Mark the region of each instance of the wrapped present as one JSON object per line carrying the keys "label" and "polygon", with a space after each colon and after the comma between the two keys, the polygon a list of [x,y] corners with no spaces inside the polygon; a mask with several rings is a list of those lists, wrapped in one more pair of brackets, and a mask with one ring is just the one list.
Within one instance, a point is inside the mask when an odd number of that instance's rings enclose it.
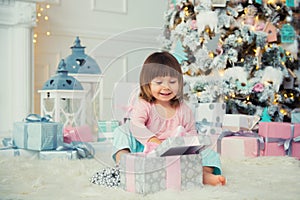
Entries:
{"label": "wrapped present", "polygon": [[[27,117],[25,122],[15,122],[13,125],[13,139],[14,143],[18,148],[22,148],[32,150],[52,150],[56,148],[63,143],[63,137],[62,132],[63,124],[55,122],[51,122],[47,119],[32,114]],[[31,119],[33,115],[36,119]]]}
{"label": "wrapped present", "polygon": [[103,121],[98,121],[98,124],[99,132],[105,133],[103,132],[112,132],[120,125],[119,121],[115,120],[107,121],[101,120]]}
{"label": "wrapped present", "polygon": [[90,143],[77,141],[74,141],[70,143],[64,143],[63,145],[56,148],[57,151],[62,151],[66,152],[67,151],[69,152],[75,150],[77,153],[77,157],[81,159],[82,158],[94,158],[95,153],[95,149],[93,147]]}
{"label": "wrapped present", "polygon": [[259,129],[258,134],[264,138],[265,147],[262,153],[262,155],[267,156],[282,156],[286,155],[295,157],[299,159],[300,159],[300,124],[295,124],[283,122],[260,122],[259,125]]}
{"label": "wrapped present", "polygon": [[39,159],[43,160],[60,159],[67,159],[71,160],[78,159],[78,154],[76,150],[72,150],[60,151],[52,150],[54,151],[40,151],[39,154]]}
{"label": "wrapped present", "polygon": [[102,142],[108,140],[112,140],[113,138],[113,133],[116,128],[120,125],[120,122],[116,120],[106,121],[102,120],[104,121],[98,121],[98,140],[96,141]]}
{"label": "wrapped present", "polygon": [[223,130],[221,126],[221,123],[215,123],[215,124],[203,122],[196,122],[195,125],[198,133],[204,135],[219,135],[221,134]]}
{"label": "wrapped present", "polygon": [[0,149],[0,156],[7,157],[15,157],[20,156],[25,158],[36,159],[38,158],[39,151],[23,149],[9,148],[5,148],[7,149]]}
{"label": "wrapped present", "polygon": [[222,127],[223,130],[228,130],[233,132],[237,132],[241,130],[246,130],[248,131],[253,129],[258,122],[259,122],[260,118],[259,116],[246,115],[242,114],[226,114],[225,113],[223,122]]}
{"label": "wrapped present", "polygon": [[300,109],[299,108],[297,109],[292,110],[291,115],[291,123],[300,123]]}
{"label": "wrapped present", "polygon": [[213,134],[217,134],[222,132],[222,128],[221,128],[226,110],[226,104],[224,103],[201,103],[199,104],[198,104],[195,111],[195,115],[196,127],[199,133],[207,135]]}
{"label": "wrapped present", "polygon": [[212,140],[212,148],[216,151],[223,157],[234,159],[244,158],[249,157],[255,157],[260,156],[260,152],[264,147],[264,145],[262,137],[259,137],[257,133],[253,132],[233,132],[227,131],[229,132],[224,132],[220,135],[218,136],[214,135],[210,136],[212,137],[211,142]]}
{"label": "wrapped present", "polygon": [[64,142],[66,143],[70,143],[74,141],[87,142],[92,142],[93,140],[93,136],[91,128],[87,125],[84,125],[75,127],[70,126],[66,126],[63,130],[63,134]]}
{"label": "wrapped present", "polygon": [[128,154],[121,156],[120,167],[121,187],[127,191],[143,194],[147,194],[169,189],[180,190],[189,189],[193,187],[200,187],[203,185],[202,180],[202,159],[199,153],[209,145],[210,141],[207,136],[198,136],[193,136],[173,137],[167,139],[154,150],[147,154],[142,153]]}
{"label": "wrapped present", "polygon": [[121,157],[120,164],[120,168],[121,188],[127,191],[146,195],[152,193],[167,189],[180,190],[190,189],[194,187],[200,188],[203,185],[202,180],[202,167],[201,158],[200,154],[195,154],[180,156],[152,157],[147,157],[145,154],[139,153],[135,154],[126,154]]}
{"label": "wrapped present", "polygon": [[99,142],[103,142],[108,141],[112,142],[113,138],[113,132],[98,132],[98,137],[97,141]]}
{"label": "wrapped present", "polygon": [[224,103],[199,103],[196,108],[195,113],[195,120],[197,121],[201,121],[217,123],[222,123],[226,110],[226,104]]}

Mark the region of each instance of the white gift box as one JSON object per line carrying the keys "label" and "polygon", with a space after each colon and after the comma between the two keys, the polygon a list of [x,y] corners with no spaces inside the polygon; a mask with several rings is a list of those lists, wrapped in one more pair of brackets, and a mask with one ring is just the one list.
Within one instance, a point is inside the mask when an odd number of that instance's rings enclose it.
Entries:
{"label": "white gift box", "polygon": [[1,149],[0,152],[0,156],[3,157],[18,157],[18,156],[31,159],[37,159],[38,157],[39,151],[29,150],[23,149],[19,149],[10,148],[6,149]]}
{"label": "white gift box", "polygon": [[54,151],[40,151],[39,154],[39,159],[43,160],[60,159],[70,159],[68,160],[78,159],[78,154],[76,150],[72,150],[58,151],[52,150]]}
{"label": "white gift box", "polygon": [[216,134],[220,134],[222,131],[222,125],[225,113],[226,113],[226,104],[224,103],[199,103],[195,111],[195,115],[196,127],[199,134],[210,135]]}
{"label": "white gift box", "polygon": [[[195,121],[200,122],[220,123],[224,122],[223,121],[224,116],[226,112],[226,104],[224,103],[199,103],[197,106],[195,113]],[[215,124],[210,124],[213,125]]]}
{"label": "white gift box", "polygon": [[260,117],[258,116],[247,115],[241,114],[225,114],[222,127],[223,130],[227,130],[231,131],[236,132],[240,130],[252,130],[256,124],[257,124],[260,119]]}

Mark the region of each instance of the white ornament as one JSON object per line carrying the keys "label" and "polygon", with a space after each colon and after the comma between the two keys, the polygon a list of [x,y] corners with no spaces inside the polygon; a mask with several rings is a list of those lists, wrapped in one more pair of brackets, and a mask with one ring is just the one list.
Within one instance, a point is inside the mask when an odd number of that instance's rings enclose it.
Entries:
{"label": "white ornament", "polygon": [[217,12],[211,11],[202,11],[204,12],[199,12],[196,17],[197,21],[198,32],[200,32],[200,34],[203,30],[204,32],[205,26],[209,26],[211,30],[217,30],[218,20],[218,16]]}
{"label": "white ornament", "polygon": [[271,66],[269,66],[265,68],[263,74],[261,81],[265,86],[270,85],[272,85],[274,90],[277,92],[279,91],[279,88],[282,83],[283,79],[283,75],[282,71]]}

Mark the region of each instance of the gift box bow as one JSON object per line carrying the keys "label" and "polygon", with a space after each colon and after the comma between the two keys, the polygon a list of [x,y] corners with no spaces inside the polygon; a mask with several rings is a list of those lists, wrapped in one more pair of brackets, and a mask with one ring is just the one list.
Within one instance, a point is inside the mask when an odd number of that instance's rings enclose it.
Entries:
{"label": "gift box bow", "polygon": [[300,136],[294,138],[294,124],[291,124],[291,134],[290,138],[282,138],[266,137],[264,138],[264,142],[267,143],[278,143],[278,146],[283,146],[284,149],[286,153],[286,155],[291,156],[292,152],[292,142],[300,142]]}
{"label": "gift box bow", "polygon": [[20,154],[20,152],[18,148],[14,143],[13,139],[11,138],[3,138],[2,143],[4,147],[2,148],[0,148],[0,150],[14,149],[12,150],[14,150],[13,154],[14,152],[14,156],[19,156]]}
{"label": "gift box bow", "polygon": [[257,154],[259,157],[261,149],[262,150],[264,150],[264,141],[263,137],[259,136],[258,134],[254,132],[244,131],[235,132],[227,131],[223,131],[218,138],[217,143],[217,152],[220,153],[221,153],[221,142],[224,137],[236,136],[249,137],[253,137],[257,139],[257,146],[258,146],[257,150]]}
{"label": "gift box bow", "polygon": [[95,153],[95,151],[92,145],[86,142],[72,141],[74,142],[69,143],[65,143],[61,146],[57,147],[56,150],[59,151],[75,150],[77,151],[79,158],[93,158]]}
{"label": "gift box bow", "polygon": [[29,114],[25,119],[26,122],[31,122],[29,123],[38,122],[50,122],[50,119],[53,118],[49,115],[47,115],[43,116],[43,117],[37,114]]}
{"label": "gift box bow", "polygon": [[216,127],[220,128],[222,127],[222,123],[220,122],[210,122],[206,121],[202,120],[204,121],[198,121],[195,123],[196,129],[199,134],[206,134],[210,127]]}

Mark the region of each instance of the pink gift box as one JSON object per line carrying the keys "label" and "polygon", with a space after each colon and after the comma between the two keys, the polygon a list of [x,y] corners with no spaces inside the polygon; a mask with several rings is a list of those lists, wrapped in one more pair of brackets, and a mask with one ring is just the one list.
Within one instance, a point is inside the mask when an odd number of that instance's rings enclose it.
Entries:
{"label": "pink gift box", "polygon": [[74,141],[88,142],[92,142],[93,141],[93,137],[92,132],[90,127],[86,125],[82,126],[80,126],[76,127],[66,126],[63,131],[64,142],[66,143],[70,143]]}
{"label": "pink gift box", "polygon": [[202,178],[202,160],[200,154],[195,154],[180,156],[151,157],[146,157],[148,156],[140,152],[135,154],[126,154],[121,157],[120,164],[120,170],[121,186],[125,191],[142,194],[144,195],[160,191],[169,189],[174,190],[181,190],[190,189],[194,187],[199,188],[203,187]]}
{"label": "pink gift box", "polygon": [[220,135],[211,135],[211,148],[217,152],[223,157],[233,159],[239,159],[249,157],[256,157],[260,155],[260,143],[257,137],[236,136],[232,136],[224,137],[221,139],[219,139]]}
{"label": "pink gift box", "polygon": [[144,194],[154,193],[159,191],[168,189],[179,190],[189,189],[193,187],[199,188],[203,185],[202,180],[202,158],[199,153],[210,144],[209,138],[206,136],[197,135],[195,136],[172,137],[167,139],[155,149],[148,153],[141,153],[125,154],[121,156],[120,165],[120,169],[121,187],[126,191]]}
{"label": "pink gift box", "polygon": [[296,124],[281,122],[260,122],[259,125],[259,135],[263,137],[264,137],[265,145],[264,152],[263,150],[262,155],[267,156],[283,156],[288,155],[300,159],[300,124]]}

